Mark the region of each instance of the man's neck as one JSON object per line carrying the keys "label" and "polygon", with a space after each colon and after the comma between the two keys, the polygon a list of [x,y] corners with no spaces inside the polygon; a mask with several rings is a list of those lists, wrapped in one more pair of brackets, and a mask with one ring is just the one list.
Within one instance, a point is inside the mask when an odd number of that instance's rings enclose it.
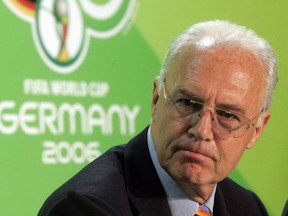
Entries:
{"label": "man's neck", "polygon": [[193,185],[192,187],[191,183],[186,183],[178,182],[178,184],[185,193],[195,201],[199,203],[199,204],[203,204],[207,202],[207,201],[213,193],[213,192],[215,188],[216,184],[212,184],[203,186],[198,186]]}

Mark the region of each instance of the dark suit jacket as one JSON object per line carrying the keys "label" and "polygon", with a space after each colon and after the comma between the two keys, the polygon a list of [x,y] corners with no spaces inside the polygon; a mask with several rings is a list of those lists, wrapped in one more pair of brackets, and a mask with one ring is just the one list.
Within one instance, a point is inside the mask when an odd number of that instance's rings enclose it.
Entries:
{"label": "dark suit jacket", "polygon": [[[152,162],[149,152],[147,142],[147,128],[127,144],[114,147],[92,162],[52,194],[46,201],[40,210],[38,216],[56,216],[65,215],[69,216],[94,215],[132,216],[136,215],[151,216],[170,216],[171,214],[164,190],[162,186]],[[228,178],[226,178],[218,184],[216,191],[213,215],[220,216],[232,215],[233,216],[253,216],[268,215],[263,205],[260,200],[254,193],[243,188]]]}

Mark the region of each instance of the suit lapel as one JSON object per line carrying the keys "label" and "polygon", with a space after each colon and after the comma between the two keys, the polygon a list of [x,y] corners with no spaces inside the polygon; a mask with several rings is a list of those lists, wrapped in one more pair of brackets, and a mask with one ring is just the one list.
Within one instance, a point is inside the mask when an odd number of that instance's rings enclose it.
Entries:
{"label": "suit lapel", "polygon": [[221,188],[221,184],[218,184],[216,190],[214,202],[213,215],[214,216],[228,216],[230,215],[226,206],[224,196]]}
{"label": "suit lapel", "polygon": [[127,191],[133,210],[139,212],[139,215],[155,216],[161,215],[170,216],[171,214],[168,202],[167,201],[166,195],[153,164],[149,153],[147,141],[147,132],[148,128],[147,128],[128,143],[126,147],[124,155],[125,161],[125,175],[127,183]]}

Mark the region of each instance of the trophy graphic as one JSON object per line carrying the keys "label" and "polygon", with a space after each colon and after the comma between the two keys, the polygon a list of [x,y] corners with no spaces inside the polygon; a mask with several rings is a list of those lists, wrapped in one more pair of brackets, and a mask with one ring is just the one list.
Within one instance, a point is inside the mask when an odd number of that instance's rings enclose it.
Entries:
{"label": "trophy graphic", "polygon": [[69,18],[68,11],[68,5],[66,0],[56,0],[54,3],[53,13],[56,19],[57,23],[57,30],[61,43],[58,56],[58,61],[63,62],[67,62],[69,59],[68,53],[66,47],[66,42],[68,30],[68,22]]}

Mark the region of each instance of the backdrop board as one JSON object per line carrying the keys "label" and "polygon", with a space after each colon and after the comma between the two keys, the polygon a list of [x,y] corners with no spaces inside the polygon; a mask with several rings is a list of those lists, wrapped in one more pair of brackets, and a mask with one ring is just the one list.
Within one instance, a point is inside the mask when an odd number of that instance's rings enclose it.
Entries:
{"label": "backdrop board", "polygon": [[288,160],[288,143],[285,133],[287,133],[288,89],[288,26],[287,1],[281,0],[244,0],[240,1],[218,0],[195,1],[191,0],[174,1],[170,0],[52,0],[2,0],[0,8],[0,23],[2,28],[0,38],[0,131],[1,159],[0,168],[1,172],[0,215],[20,215],[27,216],[36,215],[43,202],[49,194],[92,160],[114,145],[125,143],[150,123],[150,109],[153,80],[159,72],[167,47],[173,38],[187,27],[200,21],[215,19],[225,19],[251,28],[270,42],[278,55],[280,81],[275,94],[271,120],[263,135],[252,150],[247,151],[231,177],[244,186],[256,192],[263,201],[271,215],[280,215],[288,196]]}

